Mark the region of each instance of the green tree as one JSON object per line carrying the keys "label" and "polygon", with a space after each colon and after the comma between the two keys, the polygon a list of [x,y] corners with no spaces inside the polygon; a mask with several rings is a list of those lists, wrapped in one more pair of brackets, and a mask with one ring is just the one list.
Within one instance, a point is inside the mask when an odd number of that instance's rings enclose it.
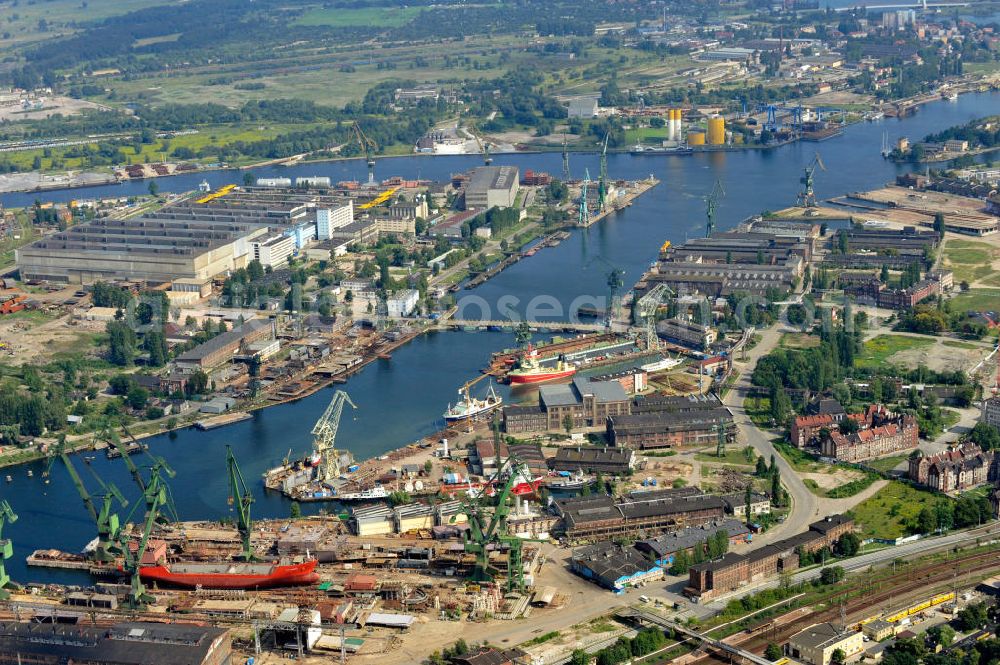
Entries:
{"label": "green tree", "polygon": [[846,654],[843,650],[838,648],[839,649],[835,649],[831,655],[830,664],[833,665],[844,665],[846,658]]}
{"label": "green tree", "polygon": [[563,419],[562,424],[564,429],[566,430],[567,434],[571,433],[574,425],[574,419],[570,414],[566,414]]}
{"label": "green tree", "polygon": [[767,462],[765,461],[763,455],[757,458],[755,470],[755,475],[762,478],[767,476],[769,472]]}
{"label": "green tree", "polygon": [[937,528],[937,518],[933,509],[928,506],[924,506],[921,510],[917,517],[917,521],[916,528],[919,533],[924,534],[933,533]]}
{"label": "green tree", "polygon": [[161,367],[166,364],[168,357],[168,350],[164,334],[159,331],[152,331],[145,334],[143,341],[143,347],[149,355],[148,365],[152,367]]}
{"label": "green tree", "polygon": [[591,660],[590,655],[585,650],[577,648],[571,653],[570,665],[589,665]]}
{"label": "green tree", "polygon": [[106,330],[108,337],[108,361],[119,366],[129,366],[133,364],[137,349],[137,337],[129,325],[122,321],[109,321],[106,326]]}
{"label": "green tree", "polygon": [[941,624],[932,627],[927,630],[927,634],[934,642],[944,648],[950,647],[956,635],[956,631],[947,624]]}
{"label": "green tree", "polygon": [[126,403],[133,409],[143,409],[147,404],[149,397],[149,393],[147,389],[136,385],[135,387],[131,388],[126,396]]}
{"label": "green tree", "polygon": [[764,653],[765,657],[769,660],[774,661],[778,660],[783,657],[783,653],[781,647],[774,643],[768,643]]}
{"label": "green tree", "polygon": [[290,506],[290,519],[298,519],[302,517],[301,508],[299,502],[293,501]]}
{"label": "green tree", "polygon": [[158,195],[159,190],[159,186],[155,180],[151,180],[148,186],[148,190],[150,195],[154,197]]}

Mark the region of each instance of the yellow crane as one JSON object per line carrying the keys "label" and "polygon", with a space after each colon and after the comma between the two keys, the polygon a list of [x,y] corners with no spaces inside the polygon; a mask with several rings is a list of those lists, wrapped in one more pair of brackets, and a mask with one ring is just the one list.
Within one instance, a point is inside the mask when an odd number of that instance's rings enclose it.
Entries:
{"label": "yellow crane", "polygon": [[374,184],[375,180],[374,175],[375,161],[374,156],[378,149],[377,144],[372,140],[367,137],[357,122],[354,122],[353,127],[356,138],[365,155],[368,169],[368,184]]}
{"label": "yellow crane", "polygon": [[493,159],[490,153],[489,141],[483,141],[480,137],[474,126],[470,125],[469,132],[475,140],[481,153],[483,154],[484,160],[484,164],[487,166],[492,165]]}

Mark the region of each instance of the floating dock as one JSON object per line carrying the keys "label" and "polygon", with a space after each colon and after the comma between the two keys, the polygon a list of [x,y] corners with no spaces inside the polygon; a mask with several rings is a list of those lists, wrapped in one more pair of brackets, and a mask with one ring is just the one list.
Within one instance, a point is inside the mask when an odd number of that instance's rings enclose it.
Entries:
{"label": "floating dock", "polygon": [[244,412],[235,412],[220,415],[212,418],[197,421],[194,426],[199,430],[206,431],[233,424],[252,418],[251,414]]}

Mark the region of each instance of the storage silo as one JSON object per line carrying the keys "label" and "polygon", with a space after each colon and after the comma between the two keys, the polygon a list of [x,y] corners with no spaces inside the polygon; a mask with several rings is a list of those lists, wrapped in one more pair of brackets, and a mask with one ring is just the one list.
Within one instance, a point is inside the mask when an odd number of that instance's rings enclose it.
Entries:
{"label": "storage silo", "polygon": [[689,130],[687,134],[687,142],[689,146],[704,146],[706,142],[706,133],[700,130]]}
{"label": "storage silo", "polygon": [[713,116],[708,119],[707,130],[707,143],[710,145],[723,145],[725,142],[725,121],[723,117],[719,116]]}

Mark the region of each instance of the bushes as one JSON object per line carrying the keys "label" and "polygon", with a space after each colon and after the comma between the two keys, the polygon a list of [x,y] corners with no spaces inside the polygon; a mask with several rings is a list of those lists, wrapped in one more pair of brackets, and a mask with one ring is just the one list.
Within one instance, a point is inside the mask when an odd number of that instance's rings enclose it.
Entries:
{"label": "bushes", "polygon": [[597,652],[597,665],[614,665],[627,662],[633,658],[646,655],[662,648],[666,642],[666,637],[662,631],[656,628],[646,628],[639,632],[634,638],[620,637],[615,644]]}

